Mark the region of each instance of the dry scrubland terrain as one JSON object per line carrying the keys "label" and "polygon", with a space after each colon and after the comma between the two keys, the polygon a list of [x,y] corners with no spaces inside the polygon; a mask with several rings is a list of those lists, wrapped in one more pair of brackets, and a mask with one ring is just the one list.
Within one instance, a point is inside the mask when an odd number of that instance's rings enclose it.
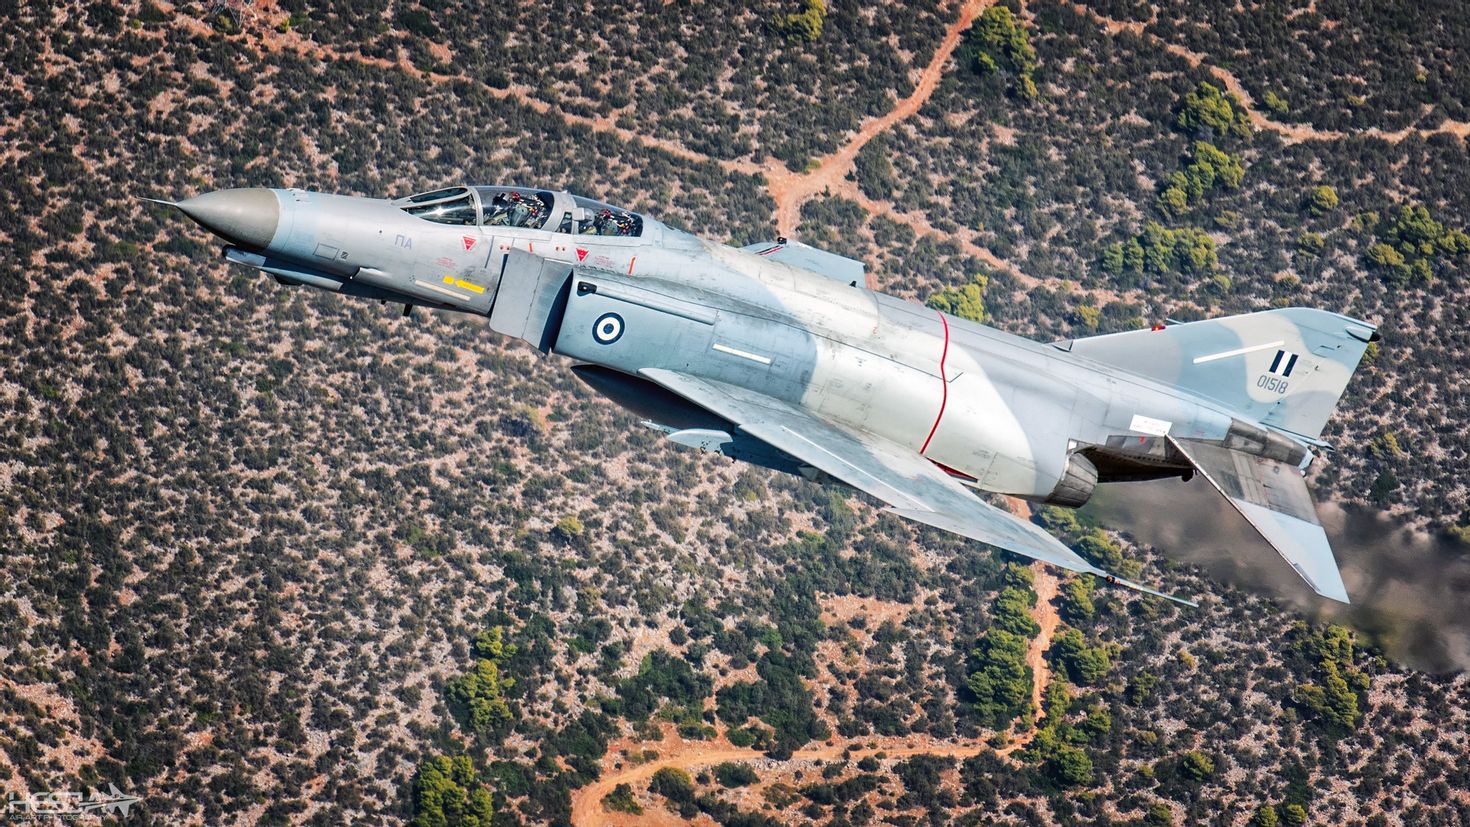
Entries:
{"label": "dry scrubland terrain", "polygon": [[460,180],[540,182],[621,202],[707,236],[746,244],[785,231],[869,262],[874,285],[1038,337],[1073,336],[1296,302],[1384,321],[1385,338],[1328,431],[1343,448],[1315,479],[1322,495],[1396,511],[1453,537],[1470,520],[1464,487],[1470,177],[1465,140],[1470,20],[1450,1],[1399,8],[1325,0],[1306,5],[1035,1],[1013,6],[796,2],[546,5],[394,0],[259,3],[236,18],[201,3],[19,3],[3,1],[0,244],[0,786],[10,793],[114,785],[143,799],[133,818],[174,822],[448,823],[989,824],[1464,824],[1470,816],[1470,683],[1400,667],[1340,627],[1323,626],[1060,513],[1041,516],[1091,558],[1111,559],[1172,591],[1204,595],[1198,612],[1021,567],[979,546],[897,521],[845,494],[673,449],[577,384],[559,362],[504,344],[476,320],[339,301],[225,267],[201,230],[132,199],[254,184],[397,195]]}

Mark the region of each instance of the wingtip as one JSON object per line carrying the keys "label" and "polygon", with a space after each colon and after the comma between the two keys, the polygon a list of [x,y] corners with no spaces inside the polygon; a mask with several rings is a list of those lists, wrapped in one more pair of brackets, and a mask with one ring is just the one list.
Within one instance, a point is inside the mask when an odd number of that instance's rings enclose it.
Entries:
{"label": "wingtip", "polygon": [[1123,586],[1140,592],[1159,597],[1193,608],[1200,607],[1197,602],[1178,596],[1168,594],[1132,581],[1109,574],[1102,574],[1102,579],[1109,583]]}

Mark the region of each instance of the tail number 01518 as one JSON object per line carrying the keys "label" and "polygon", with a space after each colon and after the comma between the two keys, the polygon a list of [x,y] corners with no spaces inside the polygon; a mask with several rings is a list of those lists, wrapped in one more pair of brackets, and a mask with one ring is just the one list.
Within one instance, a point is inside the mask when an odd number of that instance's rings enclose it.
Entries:
{"label": "tail number 01518", "polygon": [[1262,374],[1257,381],[1257,387],[1281,394],[1286,394],[1289,384],[1288,380],[1267,374]]}

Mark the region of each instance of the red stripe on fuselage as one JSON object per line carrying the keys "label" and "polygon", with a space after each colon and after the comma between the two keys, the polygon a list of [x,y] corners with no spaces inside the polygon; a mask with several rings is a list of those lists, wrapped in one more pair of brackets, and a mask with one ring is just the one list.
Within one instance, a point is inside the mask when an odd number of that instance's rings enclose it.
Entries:
{"label": "red stripe on fuselage", "polygon": [[947,402],[947,379],[945,371],[945,364],[949,342],[949,331],[946,316],[940,311],[939,316],[943,325],[944,341],[939,366],[941,381],[941,403],[934,422],[920,450],[921,455],[926,451],[942,419]]}
{"label": "red stripe on fuselage", "polygon": [[972,482],[977,481],[977,478],[965,473],[949,467],[943,464],[931,459],[931,463],[949,475],[956,478]]}

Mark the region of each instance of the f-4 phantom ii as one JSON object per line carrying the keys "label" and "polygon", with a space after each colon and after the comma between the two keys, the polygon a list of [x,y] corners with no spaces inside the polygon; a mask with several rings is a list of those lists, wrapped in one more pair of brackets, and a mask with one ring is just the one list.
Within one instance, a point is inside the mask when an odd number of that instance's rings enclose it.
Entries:
{"label": "f-4 phantom ii", "polygon": [[1377,329],[1371,323],[1316,309],[1288,308],[1049,343],[1032,341],[867,289],[863,263],[783,239],[737,249],[671,228],[647,216],[564,192],[522,187],[457,186],[391,200],[265,188],[219,190],[172,205],[227,242],[224,258],[271,275],[281,283],[348,295],[484,315],[493,331],[568,358],[579,378],[679,444],[866,492],[902,517],[1055,565],[1153,594],[1161,593],[1102,571],[1038,526],[981,500],[978,491],[1062,506],[1081,507],[1101,483],[1203,475],[1316,592],[1346,603],[1347,593],[1303,476],[1326,423]]}

